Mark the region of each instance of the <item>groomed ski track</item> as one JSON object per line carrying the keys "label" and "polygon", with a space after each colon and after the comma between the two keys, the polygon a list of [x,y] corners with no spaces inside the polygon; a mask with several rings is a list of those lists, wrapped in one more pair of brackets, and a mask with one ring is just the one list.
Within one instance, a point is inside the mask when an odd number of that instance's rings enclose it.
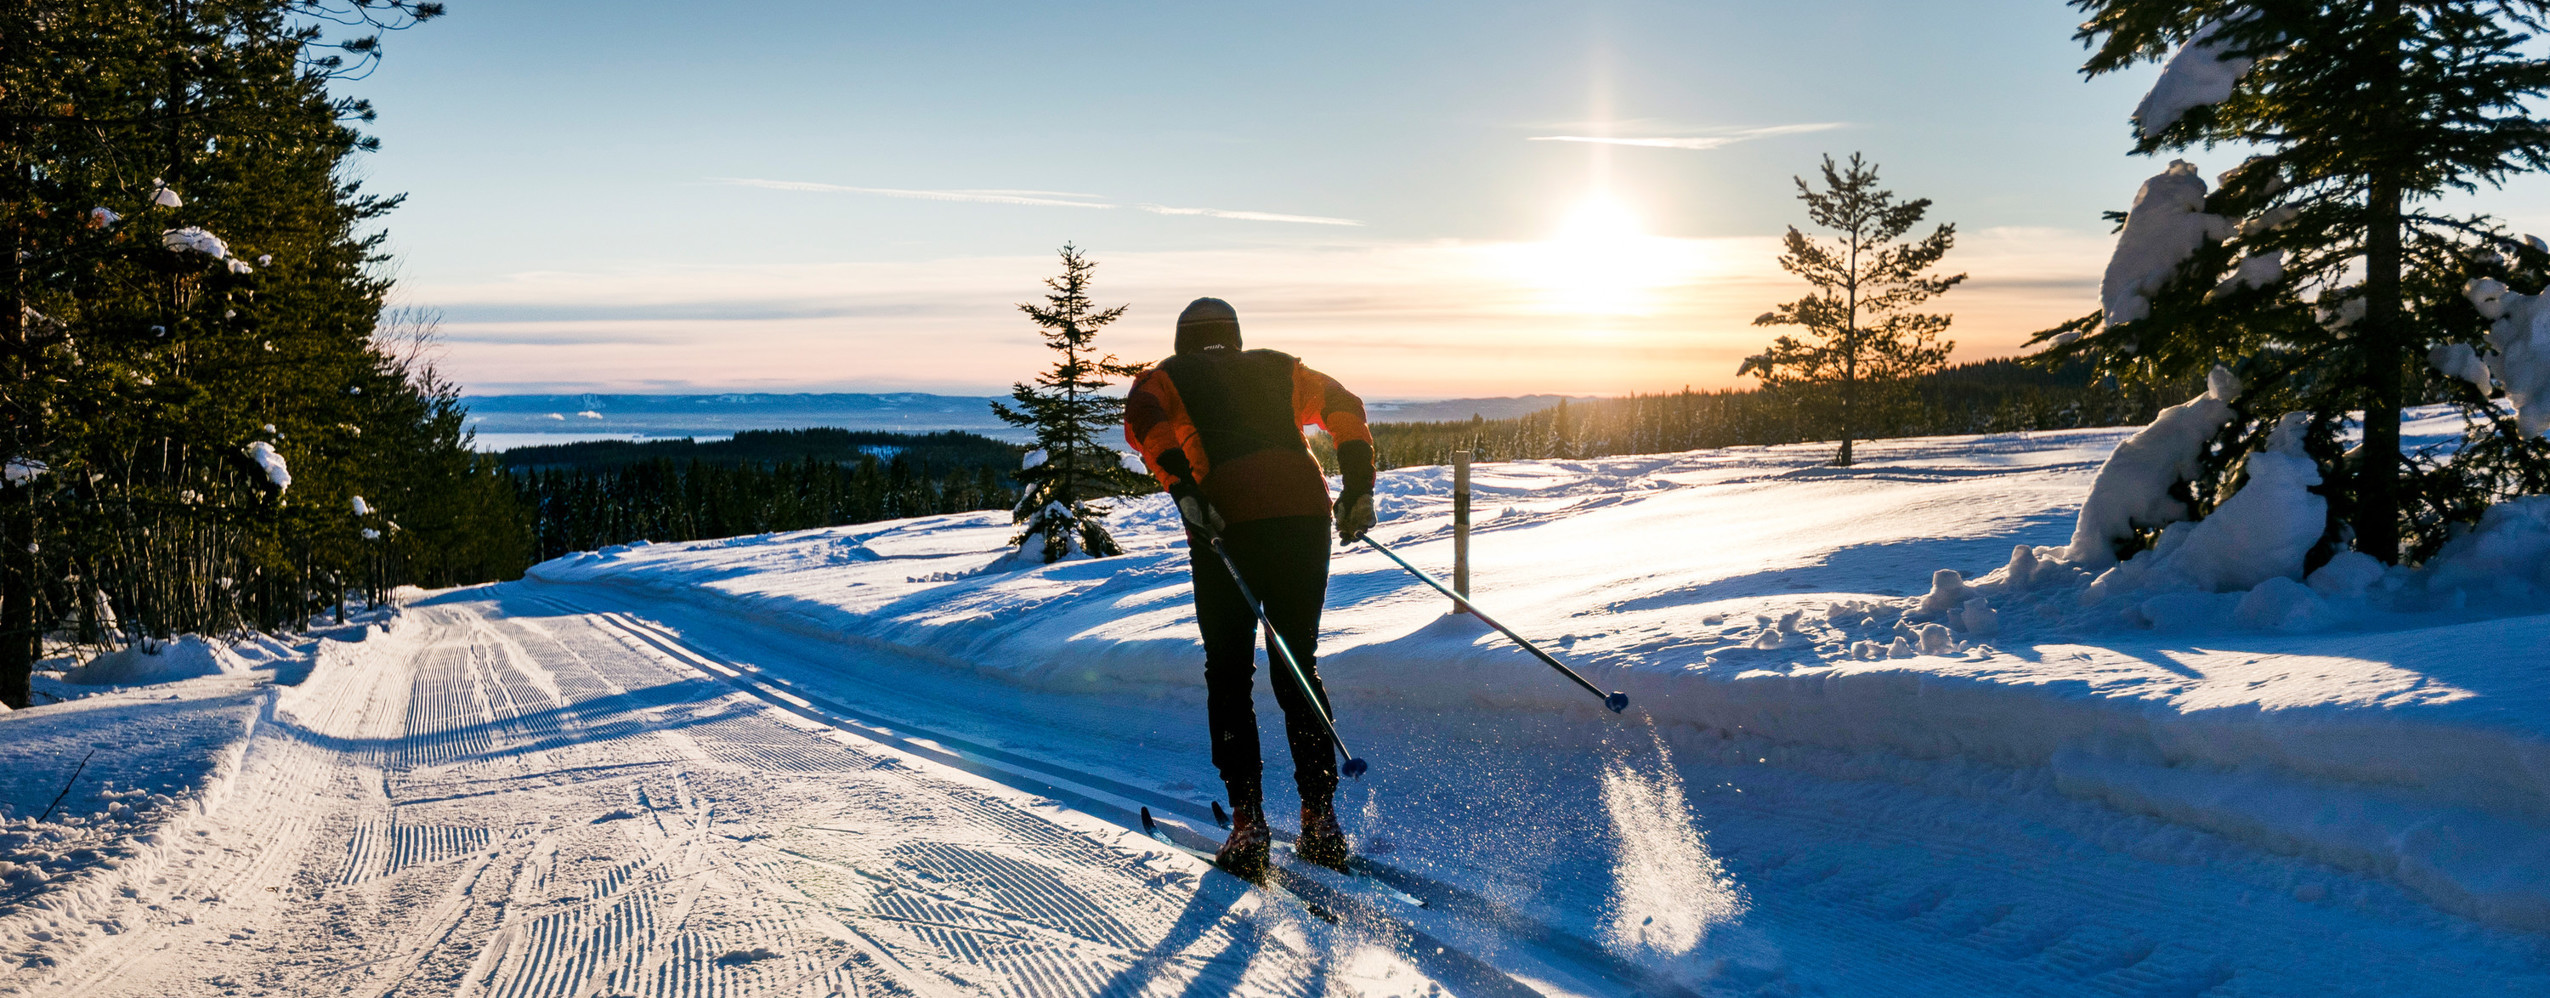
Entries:
{"label": "groomed ski track", "polygon": [[[1605,753],[1551,753],[1527,714],[1354,706],[1348,721],[1376,768],[1345,791],[1348,827],[1376,858],[1373,882],[1294,868],[1281,891],[1253,890],[1139,834],[1136,814],[1149,806],[1182,845],[1210,848],[1213,784],[1197,706],[1173,695],[1045,692],[612,584],[514,583],[427,596],[387,635],[267,696],[228,775],[115,879],[122,899],[81,910],[96,931],[0,978],[0,994],[93,996],[330,995],[594,996],[923,995],[2137,995],[2535,994],[2547,984],[2539,943],[2441,914],[2388,884],[2062,796],[2042,773],[1840,754],[1740,740],[1663,759],[1634,706]],[[1639,898],[1641,834],[1614,794],[1669,785],[1689,798],[1725,882],[1672,881]],[[1622,942],[1636,912],[1716,911],[1698,948],[1666,954]],[[1281,757],[1270,761],[1270,791],[1287,789]]]}
{"label": "groomed ski track", "polygon": [[0,988],[26,995],[458,995],[476,998],[780,995],[1527,995],[1527,986],[1376,911],[1353,885],[1305,883],[1331,924],[1286,894],[1254,889],[1110,820],[1101,806],[1076,809],[975,773],[1003,774],[929,743],[816,712],[721,673],[721,663],[626,615],[589,612],[507,586],[426,599],[360,657],[269,693],[216,800],[164,830],[140,860],[115,871],[122,896],[85,945],[15,970]]}

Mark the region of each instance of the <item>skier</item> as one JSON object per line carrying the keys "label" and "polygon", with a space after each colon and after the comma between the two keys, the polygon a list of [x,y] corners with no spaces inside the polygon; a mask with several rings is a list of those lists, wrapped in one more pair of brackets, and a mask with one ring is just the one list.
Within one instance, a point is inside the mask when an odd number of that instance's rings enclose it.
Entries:
{"label": "skier", "polygon": [[[1215,861],[1226,870],[1253,880],[1264,878],[1272,837],[1264,814],[1258,729],[1252,702],[1257,620],[1220,558],[1204,553],[1217,536],[1293,655],[1320,704],[1315,709],[1277,663],[1271,683],[1284,715],[1302,808],[1296,856],[1342,871],[1350,851],[1333,808],[1338,779],[1335,746],[1315,710],[1326,710],[1327,698],[1314,667],[1318,623],[1327,584],[1330,525],[1344,543],[1360,538],[1376,521],[1371,493],[1375,477],[1372,440],[1361,399],[1292,356],[1271,350],[1242,350],[1237,314],[1227,302],[1208,297],[1194,300],[1178,317],[1174,354],[1134,381],[1126,403],[1126,437],[1174,500],[1187,529],[1197,616],[1203,639],[1212,756],[1232,803],[1232,830]],[[1331,506],[1324,477],[1305,443],[1302,427],[1317,424],[1330,434],[1343,475],[1343,491]]]}

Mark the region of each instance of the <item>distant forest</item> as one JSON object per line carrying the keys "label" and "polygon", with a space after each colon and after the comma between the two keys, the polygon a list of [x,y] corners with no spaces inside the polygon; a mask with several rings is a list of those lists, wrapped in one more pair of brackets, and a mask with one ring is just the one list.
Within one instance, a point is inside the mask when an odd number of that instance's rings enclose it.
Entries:
{"label": "distant forest", "polygon": [[[1020,496],[1013,475],[1026,447],[965,432],[928,433],[810,429],[740,432],[727,441],[596,441],[512,449],[498,458],[516,483],[536,560],[635,540],[682,541],[1014,506]],[[1386,468],[1440,464],[1465,447],[1480,461],[1609,456],[1829,439],[1828,409],[1782,393],[1759,389],[1634,396],[1568,404],[1514,418],[1375,424],[1377,460]],[[2172,392],[2127,391],[2093,378],[2084,364],[2049,369],[2013,359],[1964,364],[1903,385],[1877,409],[1872,436],[1901,437],[2125,425],[2148,422],[2160,408],[2193,396],[2200,385]]]}
{"label": "distant forest", "polygon": [[510,449],[498,458],[513,474],[537,560],[634,540],[685,541],[986,509],[1008,509],[1019,497],[1011,475],[1026,448],[966,432],[906,433],[819,428],[802,430],[742,431],[726,441],[597,441]]}
{"label": "distant forest", "polygon": [[[1741,389],[1695,392],[1682,392],[1580,402],[1508,419],[1375,424],[1376,456],[1384,468],[1447,464],[1455,450],[1469,449],[1479,461],[1593,457],[1827,440],[1833,438],[1832,409],[1805,392]],[[1954,366],[1936,374],[1909,380],[1873,397],[1861,431],[1871,438],[1972,434],[2149,423],[2160,409],[2195,396],[2204,386],[2194,383],[2157,391],[2120,388],[2112,381],[2095,378],[2083,362],[2050,368],[2020,359],[1997,359]]]}

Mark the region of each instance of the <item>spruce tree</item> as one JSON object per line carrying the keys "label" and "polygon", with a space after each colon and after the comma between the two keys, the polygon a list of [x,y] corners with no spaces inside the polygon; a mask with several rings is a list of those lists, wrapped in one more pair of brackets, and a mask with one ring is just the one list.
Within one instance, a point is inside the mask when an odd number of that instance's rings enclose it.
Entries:
{"label": "spruce tree", "polygon": [[[2083,71],[2093,77],[2165,57],[2172,61],[2133,121],[2136,153],[2229,143],[2262,153],[2222,175],[2212,192],[2182,163],[2145,186],[2174,184],[2207,228],[2184,260],[2106,310],[2043,333],[2056,358],[2091,357],[2105,373],[2146,384],[2190,380],[2221,363],[2241,377],[2236,419],[2206,454],[2207,471],[2193,489],[2199,512],[2235,487],[2241,461],[2283,412],[2311,413],[2310,450],[2322,469],[2332,522],[2309,568],[2348,546],[2388,562],[2425,556],[2490,502],[2550,482],[2550,453],[2494,400],[2486,378],[2467,384],[2429,366],[2429,351],[2485,344],[2485,323],[2462,293],[2471,280],[2491,277],[2534,292],[2550,256],[2511,237],[2485,216],[2443,214],[2435,202],[2543,166],[2550,153],[2550,129],[2526,108],[2550,89],[2550,67],[2533,38],[2550,6],[2537,0],[2457,0],[2232,4],[2186,0],[2072,0],[2090,16],[2076,36],[2093,51]],[[2425,401],[2453,401],[2471,422],[2471,440],[2452,448],[2411,455],[2401,446],[2401,409]],[[2350,450],[2341,439],[2354,413],[2361,412],[2361,446]]]}
{"label": "spruce tree", "polygon": [[[0,6],[0,460],[47,471],[0,488],[0,702],[26,704],[28,671],[67,608],[136,636],[276,626],[334,602],[320,587],[358,575],[373,549],[422,551],[482,531],[488,502],[509,513],[512,496],[469,462],[453,396],[420,367],[402,366],[372,340],[386,287],[373,223],[397,203],[346,180],[350,157],[374,144],[357,130],[370,108],[328,92],[331,81],[367,70],[380,51],[379,33],[439,15],[440,4],[399,0],[211,0],[143,6],[29,0]],[[450,531],[365,546],[351,499],[407,492],[446,504]],[[393,464],[381,452],[403,433],[440,452]],[[376,514],[382,527],[426,510],[394,502]],[[90,625],[60,637],[111,642],[118,637]],[[260,466],[279,454],[290,469]]]}
{"label": "spruce tree", "polygon": [[1101,435],[1118,432],[1123,420],[1124,400],[1099,393],[1113,381],[1142,374],[1148,364],[1119,362],[1112,354],[1099,354],[1094,343],[1098,331],[1122,316],[1128,306],[1096,309],[1089,289],[1095,264],[1069,243],[1059,250],[1063,272],[1045,281],[1048,292],[1042,301],[1017,306],[1037,325],[1047,345],[1061,357],[1031,383],[1015,383],[1011,397],[1016,407],[992,402],[994,413],[1005,422],[1034,430],[1035,448],[1016,475],[1023,493],[1014,510],[1014,521],[1023,526],[1012,544],[1033,545],[1044,562],[1051,563],[1078,551],[1100,558],[1121,552],[1099,519],[1110,510],[1092,500],[1143,492],[1152,480],[1125,467],[1119,451],[1099,443]]}
{"label": "spruce tree", "polygon": [[1873,424],[1872,411],[1901,380],[1942,370],[1954,343],[1937,340],[1951,316],[1910,311],[1966,279],[1964,274],[1941,276],[1928,273],[1954,244],[1954,225],[1945,223],[1917,241],[1899,242],[1927,213],[1931,200],[1897,201],[1892,191],[1879,188],[1877,167],[1855,152],[1846,167],[1827,156],[1821,162],[1822,191],[1803,178],[1793,178],[1811,221],[1838,234],[1828,243],[1788,227],[1780,262],[1784,269],[1808,281],[1817,290],[1758,317],[1754,324],[1802,326],[1809,339],[1781,335],[1764,352],[1744,360],[1737,374],[1757,373],[1766,389],[1788,395],[1805,388],[1834,388],[1829,416],[1839,429],[1840,445],[1833,463],[1839,467],[1853,464],[1853,441]]}

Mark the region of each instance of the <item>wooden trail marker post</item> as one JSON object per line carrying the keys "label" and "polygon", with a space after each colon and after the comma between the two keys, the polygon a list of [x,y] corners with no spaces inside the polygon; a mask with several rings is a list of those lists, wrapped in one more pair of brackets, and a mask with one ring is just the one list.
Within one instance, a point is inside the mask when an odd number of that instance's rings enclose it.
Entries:
{"label": "wooden trail marker post", "polygon": [[[1471,452],[1467,450],[1453,451],[1453,492],[1454,564],[1452,580],[1455,592],[1465,599],[1470,595],[1470,566],[1469,551],[1471,494],[1470,485],[1470,470]],[[1467,613],[1457,600],[1453,609],[1453,613]]]}

